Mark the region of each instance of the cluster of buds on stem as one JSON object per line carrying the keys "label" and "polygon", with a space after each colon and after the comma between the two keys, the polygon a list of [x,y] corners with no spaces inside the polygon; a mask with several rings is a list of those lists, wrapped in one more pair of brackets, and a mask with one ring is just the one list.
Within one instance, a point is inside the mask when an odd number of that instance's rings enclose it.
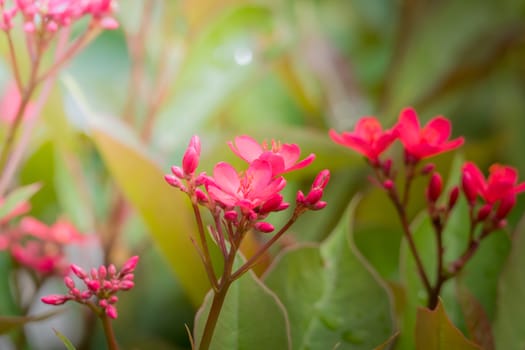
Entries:
{"label": "cluster of buds on stem", "polygon": [[107,266],[101,265],[98,269],[92,268],[88,274],[83,269],[76,265],[71,265],[71,270],[78,279],[80,279],[85,286],[84,290],[78,289],[74,280],[69,276],[64,277],[64,283],[68,289],[68,293],[64,295],[56,294],[43,297],[41,301],[47,304],[54,305],[61,305],[69,301],[74,301],[78,303],[86,305],[100,317],[104,314],[110,318],[115,319],[119,316],[115,305],[118,300],[117,293],[121,291],[128,291],[134,287],[134,271],[139,259],[139,256],[134,256],[125,263],[119,272],[113,264]]}

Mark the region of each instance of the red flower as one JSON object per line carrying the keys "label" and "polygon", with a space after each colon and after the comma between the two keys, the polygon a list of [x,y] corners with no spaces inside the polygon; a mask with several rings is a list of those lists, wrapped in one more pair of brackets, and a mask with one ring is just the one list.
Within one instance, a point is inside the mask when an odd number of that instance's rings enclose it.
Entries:
{"label": "red flower", "polygon": [[525,191],[525,182],[517,185],[518,177],[517,170],[509,166],[505,166],[498,164],[492,165],[489,169],[489,176],[486,180],[483,174],[473,162],[468,162],[463,165],[462,174],[463,189],[467,198],[471,203],[475,201],[477,195],[481,196],[487,203],[491,204],[506,198],[510,195],[514,196],[518,193]]}
{"label": "red flower", "polygon": [[421,159],[433,156],[437,154],[451,150],[462,145],[465,140],[461,137],[448,141],[451,134],[451,124],[449,120],[441,116],[438,116],[429,121],[427,125],[421,128],[417,115],[414,109],[410,108],[405,108],[400,114],[398,123],[395,127],[399,136],[400,140],[404,146],[407,157],[412,162],[416,162]]}
{"label": "red flower", "polygon": [[233,142],[228,143],[233,152],[242,159],[249,163],[257,159],[265,160],[271,164],[274,177],[287,172],[308,166],[314,160],[315,155],[311,154],[299,162],[300,153],[300,149],[298,145],[294,144],[282,144],[273,140],[272,139],[270,148],[265,142],[261,145],[255,140],[248,136],[237,136]]}
{"label": "red flower", "polygon": [[239,207],[243,213],[250,213],[262,208],[267,203],[271,203],[272,208],[281,206],[273,203],[278,196],[282,199],[278,193],[284,188],[286,182],[283,177],[274,178],[271,164],[263,160],[257,159],[250,163],[249,167],[244,174],[240,175],[237,172],[230,164],[223,162],[218,163],[214,169],[214,177],[206,184],[208,193],[211,198],[227,208]]}
{"label": "red flower", "polygon": [[356,124],[354,132],[342,132],[341,134],[337,134],[333,129],[328,132],[333,141],[337,143],[352,149],[365,156],[371,161],[376,162],[378,158],[390,145],[397,137],[397,132],[393,129],[383,131],[380,122],[374,117],[363,117]]}

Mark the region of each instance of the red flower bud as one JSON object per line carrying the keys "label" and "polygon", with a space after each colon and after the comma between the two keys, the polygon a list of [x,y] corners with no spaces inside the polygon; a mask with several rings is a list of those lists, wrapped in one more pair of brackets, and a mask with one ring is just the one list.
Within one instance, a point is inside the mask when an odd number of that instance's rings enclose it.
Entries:
{"label": "red flower bud", "polygon": [[453,209],[453,208],[457,202],[459,195],[459,190],[458,186],[454,186],[450,192],[449,195],[448,205],[448,209],[449,211]]}
{"label": "red flower bud", "polygon": [[387,190],[391,190],[394,186],[394,184],[392,180],[388,179],[389,180],[385,180],[383,184],[383,188]]}
{"label": "red flower bud", "polygon": [[255,224],[255,228],[259,231],[265,233],[269,233],[273,231],[274,231],[274,227],[270,223],[264,222],[258,222]]}
{"label": "red flower bud", "polygon": [[50,295],[48,296],[42,297],[41,300],[43,303],[51,305],[61,305],[70,300],[70,297],[63,295]]}
{"label": "red flower bud", "polygon": [[488,217],[492,210],[492,205],[490,204],[486,204],[478,210],[477,219],[479,221],[483,221]]}
{"label": "red flower bud", "polygon": [[125,263],[120,272],[121,275],[124,275],[134,271],[135,268],[139,260],[139,256],[133,256]]}
{"label": "red flower bud", "polygon": [[441,194],[443,185],[442,176],[438,173],[436,172],[432,174],[431,178],[427,187],[427,191],[426,192],[427,198],[430,202],[435,203],[438,199]]}
{"label": "red flower bud", "polygon": [[475,202],[478,194],[478,188],[476,183],[471,174],[465,171],[464,170],[462,177],[462,185],[463,191],[467,199],[472,206]]}

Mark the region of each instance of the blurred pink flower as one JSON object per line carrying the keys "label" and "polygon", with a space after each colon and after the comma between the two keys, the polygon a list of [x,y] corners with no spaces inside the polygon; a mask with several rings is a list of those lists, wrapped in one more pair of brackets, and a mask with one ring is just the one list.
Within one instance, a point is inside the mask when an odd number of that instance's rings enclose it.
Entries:
{"label": "blurred pink flower", "polygon": [[271,148],[264,142],[262,145],[252,138],[246,135],[236,137],[233,142],[228,143],[233,152],[242,159],[251,164],[256,159],[265,160],[271,164],[274,177],[290,171],[303,168],[311,164],[315,157],[312,153],[299,162],[300,154],[300,149],[298,145],[294,144],[282,144],[274,140],[271,141]]}
{"label": "blurred pink flower", "polygon": [[341,134],[337,134],[333,129],[328,132],[333,141],[346,147],[350,148],[366,157],[373,162],[377,162],[379,156],[395,141],[397,134],[394,130],[383,130],[379,121],[374,117],[362,117],[357,123],[353,132],[342,132]]}

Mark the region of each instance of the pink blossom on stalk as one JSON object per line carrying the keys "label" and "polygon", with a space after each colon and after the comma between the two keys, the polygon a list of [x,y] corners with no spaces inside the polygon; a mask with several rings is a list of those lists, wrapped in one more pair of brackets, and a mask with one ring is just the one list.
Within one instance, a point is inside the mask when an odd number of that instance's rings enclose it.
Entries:
{"label": "pink blossom on stalk", "polygon": [[422,159],[430,157],[456,148],[460,146],[465,142],[462,136],[453,140],[448,140],[451,134],[451,124],[449,120],[441,116],[438,116],[429,121],[426,126],[421,127],[418,117],[414,109],[410,108],[405,108],[400,114],[398,122],[395,127],[399,138],[405,149],[408,162],[416,162]]}
{"label": "pink blossom on stalk", "polygon": [[353,132],[343,132],[339,135],[332,129],[328,132],[333,141],[351,149],[365,156],[372,162],[376,163],[380,155],[395,141],[397,134],[395,130],[383,130],[379,121],[374,117],[368,116],[360,119],[357,123]]}
{"label": "pink blossom on stalk", "polygon": [[251,213],[255,214],[260,208],[270,201],[275,201],[277,195],[284,187],[286,183],[283,177],[274,178],[272,165],[268,161],[257,159],[250,163],[249,167],[243,174],[239,175],[235,169],[229,164],[224,162],[219,162],[214,169],[214,176],[206,185],[209,196],[224,207],[229,208],[239,207],[244,214]]}
{"label": "pink blossom on stalk", "polygon": [[72,278],[68,276],[64,277],[64,283],[68,290],[67,295],[61,295],[55,294],[43,297],[41,301],[50,305],[60,305],[70,300],[83,304],[90,304],[101,309],[109,318],[115,319],[119,316],[115,305],[118,300],[117,293],[121,291],[128,291],[134,287],[134,271],[139,260],[139,256],[132,256],[123,266],[118,273],[114,265],[110,265],[107,267],[103,265],[96,269],[92,269],[88,275],[82,268],[76,265],[71,265],[71,270],[84,284],[86,289],[81,291],[77,288]]}
{"label": "pink blossom on stalk", "polygon": [[300,149],[298,145],[294,144],[282,144],[274,140],[271,141],[271,147],[265,141],[261,144],[249,136],[243,135],[235,138],[233,142],[228,142],[229,146],[234,153],[246,162],[251,163],[257,159],[265,160],[271,164],[274,177],[284,173],[303,168],[311,164],[315,157],[312,153],[299,162],[300,154]]}

